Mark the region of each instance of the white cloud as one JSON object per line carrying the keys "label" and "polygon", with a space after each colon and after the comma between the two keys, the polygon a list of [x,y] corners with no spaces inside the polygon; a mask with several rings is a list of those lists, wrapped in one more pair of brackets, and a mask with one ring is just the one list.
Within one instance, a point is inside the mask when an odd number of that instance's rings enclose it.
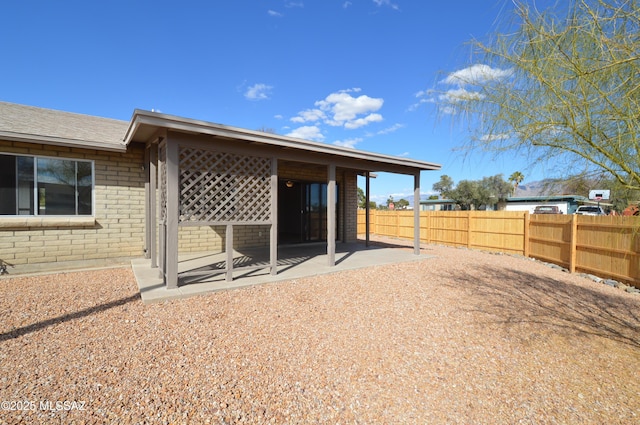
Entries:
{"label": "white cloud", "polygon": [[244,95],[247,99],[252,100],[264,100],[268,99],[271,91],[273,87],[262,83],[258,83],[250,87],[246,90]]}
{"label": "white cloud", "polygon": [[[314,103],[321,110],[328,114],[329,118],[325,123],[335,126],[344,126],[348,128],[357,128],[370,122],[379,121],[383,118],[378,114],[371,114],[380,109],[385,101],[381,98],[374,98],[364,95],[356,97],[351,96],[348,92],[358,92],[360,89],[352,89],[330,94],[323,100]],[[367,114],[367,118],[363,121],[357,116]],[[354,123],[357,119],[358,123]]]}
{"label": "white cloud", "polygon": [[414,103],[408,107],[408,111],[412,112],[418,109],[422,105],[426,103],[434,103],[437,101],[433,97],[433,90],[422,90],[415,93],[415,97],[419,100],[415,103]]}
{"label": "white cloud", "polygon": [[363,118],[360,118],[348,121],[343,125],[347,129],[355,129],[369,124],[373,122],[379,122],[383,120],[383,118],[380,114],[374,113],[370,114]]}
{"label": "white cloud", "polygon": [[446,101],[450,103],[455,103],[464,101],[475,100],[482,100],[485,96],[480,93],[474,91],[470,91],[463,88],[459,88],[457,89],[452,89],[447,91],[443,94],[439,96],[439,99]]}
{"label": "white cloud", "polygon": [[510,135],[506,133],[499,133],[501,134],[484,135],[480,137],[481,142],[482,141],[486,141],[490,142],[493,141],[506,140],[510,138]]}
{"label": "white cloud", "polygon": [[326,117],[325,113],[319,109],[307,109],[309,110],[302,111],[295,117],[291,118],[292,122],[302,123],[307,122],[315,122],[320,120],[324,120]]}
{"label": "white cloud", "polygon": [[513,73],[513,69],[507,69],[493,68],[487,65],[481,64],[476,64],[449,74],[442,82],[447,84],[460,86],[469,85],[478,85],[486,83],[486,82],[495,81],[510,77]]}
{"label": "white cloud", "polygon": [[315,126],[304,126],[297,128],[286,135],[292,137],[299,138],[307,140],[311,140],[320,141],[324,140],[324,136],[321,131],[319,127]]}
{"label": "white cloud", "polygon": [[393,3],[389,0],[373,0],[373,1],[378,7],[383,6],[388,6],[395,10],[399,10],[399,6],[397,4]]}
{"label": "white cloud", "polygon": [[304,110],[300,112],[289,120],[298,123],[321,122],[330,126],[343,127],[346,129],[356,129],[374,122],[379,122],[383,120],[382,114],[376,113],[381,107],[385,101],[381,98],[374,98],[364,95],[354,97],[349,93],[358,93],[362,90],[359,88],[343,90],[330,94],[323,100],[315,101],[316,108]]}
{"label": "white cloud", "polygon": [[268,15],[274,17],[283,17],[284,15],[282,13],[272,10],[268,10]]}
{"label": "white cloud", "polygon": [[277,115],[274,115],[274,118],[279,120],[283,119],[283,115],[279,114],[275,114]]}
{"label": "white cloud", "polygon": [[351,1],[347,1],[343,3],[343,8],[345,8],[345,9],[351,6],[352,4],[352,2]]}
{"label": "white cloud", "polygon": [[352,138],[354,139],[349,139],[341,141],[336,141],[332,143],[335,145],[350,148],[355,148],[355,145],[359,143],[364,139],[361,138]]}
{"label": "white cloud", "polygon": [[396,131],[399,129],[403,128],[406,126],[404,124],[400,124],[398,123],[377,132],[378,135],[388,134]]}
{"label": "white cloud", "polygon": [[459,88],[455,89],[451,89],[438,96],[438,99],[444,103],[438,105],[440,113],[447,115],[453,115],[457,113],[456,105],[464,102],[481,100],[485,98],[485,95],[475,91],[470,91],[463,88]]}
{"label": "white cloud", "polygon": [[289,8],[300,7],[298,8],[303,8],[304,6],[304,4],[301,0],[300,2],[288,1],[285,5],[285,7]]}
{"label": "white cloud", "polygon": [[440,112],[446,115],[452,115],[456,113],[456,109],[450,106],[441,106],[440,108]]}

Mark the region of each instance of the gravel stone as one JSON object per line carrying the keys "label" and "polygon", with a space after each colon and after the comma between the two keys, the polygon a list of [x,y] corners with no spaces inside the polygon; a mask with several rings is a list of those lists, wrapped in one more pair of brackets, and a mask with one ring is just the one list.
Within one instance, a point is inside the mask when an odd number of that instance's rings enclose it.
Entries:
{"label": "gravel stone", "polygon": [[119,268],[0,279],[0,423],[54,423],[77,424],[132,423],[288,424],[339,423],[372,424],[517,424],[628,424],[640,421],[640,297],[521,258],[429,245],[424,252],[434,257],[414,262],[372,267],[148,305],[142,303],[130,268]]}

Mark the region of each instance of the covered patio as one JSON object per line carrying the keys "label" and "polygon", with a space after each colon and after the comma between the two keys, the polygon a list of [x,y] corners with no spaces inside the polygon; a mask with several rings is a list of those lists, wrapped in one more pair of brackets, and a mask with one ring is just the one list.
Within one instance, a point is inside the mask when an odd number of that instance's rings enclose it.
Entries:
{"label": "covered patio", "polygon": [[418,261],[429,258],[426,247],[421,247],[421,255],[416,256],[411,241],[404,240],[376,238],[368,243],[363,239],[349,243],[340,243],[336,244],[335,263],[332,267],[328,264],[325,244],[282,245],[278,249],[277,274],[271,274],[268,267],[269,261],[268,252],[258,249],[234,251],[233,260],[236,269],[233,281],[227,281],[225,272],[226,260],[226,253],[197,253],[181,255],[178,266],[180,278],[177,287],[168,289],[155,269],[151,269],[149,259],[137,259],[132,261],[132,268],[144,303],[152,303],[184,298],[218,291],[242,288],[274,282],[299,279],[307,277],[388,264]]}
{"label": "covered patio", "polygon": [[[387,172],[411,175],[414,182],[414,199],[420,198],[420,171],[441,169],[438,164],[368,152],[147,111],[135,110],[124,143],[145,143],[145,261],[149,269],[148,276],[155,274],[153,288],[186,293],[198,284],[213,279],[228,288],[253,284],[259,276],[268,275],[273,280],[286,270],[300,270],[300,265],[314,264],[315,269],[325,268],[338,270],[356,257],[375,265],[384,260],[356,255],[370,249],[368,214],[363,244],[357,244],[357,175],[365,176],[365,205],[369,206],[369,179],[372,172]],[[420,254],[419,209],[414,209],[413,257]],[[282,245],[284,240],[290,243],[296,240],[313,244]],[[141,285],[141,291],[148,292],[150,286]],[[289,255],[290,249],[298,254]]]}

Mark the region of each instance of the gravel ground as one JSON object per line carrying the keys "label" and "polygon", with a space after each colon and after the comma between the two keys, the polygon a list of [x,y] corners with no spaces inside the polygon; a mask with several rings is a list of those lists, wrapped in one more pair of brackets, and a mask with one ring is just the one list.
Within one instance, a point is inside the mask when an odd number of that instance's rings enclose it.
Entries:
{"label": "gravel ground", "polygon": [[496,424],[628,424],[640,421],[640,297],[523,258],[429,245],[427,253],[436,256],[420,261],[344,272],[143,306],[130,268],[122,268],[0,279],[0,423],[223,423]]}

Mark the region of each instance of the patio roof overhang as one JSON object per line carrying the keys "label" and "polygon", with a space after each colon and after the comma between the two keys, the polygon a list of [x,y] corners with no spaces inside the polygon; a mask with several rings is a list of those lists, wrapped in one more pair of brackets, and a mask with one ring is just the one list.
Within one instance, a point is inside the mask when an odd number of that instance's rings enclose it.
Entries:
{"label": "patio roof overhang", "polygon": [[232,149],[234,144],[238,149],[245,149],[250,145],[252,152],[274,155],[281,159],[321,164],[333,163],[337,166],[365,172],[386,172],[413,175],[423,170],[439,170],[442,166],[434,163],[364,151],[263,132],[250,130],[150,111],[135,110],[124,139],[126,145],[135,142],[146,143],[161,131],[171,131],[190,134],[209,136],[216,139],[216,143],[225,143],[226,147]]}
{"label": "patio roof overhang", "polygon": [[[162,217],[160,247],[162,271],[167,288],[176,288],[178,283],[178,227],[188,225],[213,224],[226,226],[225,246],[226,260],[225,272],[229,281],[233,280],[233,227],[254,224],[264,224],[270,226],[270,274],[277,274],[277,220],[278,162],[296,162],[327,167],[327,235],[336,235],[336,168],[349,169],[366,177],[366,209],[369,204],[369,177],[372,172],[385,172],[410,175],[414,178],[414,199],[420,199],[420,173],[424,170],[440,170],[439,164],[363,151],[258,131],[249,130],[149,111],[135,110],[124,138],[124,144],[141,143],[146,145],[145,161],[150,173],[146,190],[147,244],[153,267],[157,267],[155,251],[156,201],[156,178],[160,184]],[[210,195],[221,194],[227,185],[240,186],[250,199],[264,199],[260,207],[248,206],[231,196],[214,199]],[[419,212],[417,207],[414,212],[414,254],[420,255]],[[329,265],[335,266],[335,238],[327,238],[327,256]],[[210,166],[220,171],[200,175],[198,170],[188,170],[196,162],[198,168]],[[159,158],[162,165],[161,180],[157,172],[157,162]],[[229,164],[241,164],[243,169],[232,171]],[[187,182],[188,191],[182,192],[179,181]],[[366,220],[367,246],[369,242],[369,216]],[[251,176],[241,182],[233,182],[240,176]],[[250,170],[261,170],[261,178]],[[224,160],[231,155],[241,159]],[[234,217],[219,215],[220,210]],[[183,195],[187,196],[186,203],[181,205]],[[220,186],[220,181],[225,181],[226,186]],[[183,165],[187,171],[181,175]],[[182,222],[185,216],[188,222]]]}

